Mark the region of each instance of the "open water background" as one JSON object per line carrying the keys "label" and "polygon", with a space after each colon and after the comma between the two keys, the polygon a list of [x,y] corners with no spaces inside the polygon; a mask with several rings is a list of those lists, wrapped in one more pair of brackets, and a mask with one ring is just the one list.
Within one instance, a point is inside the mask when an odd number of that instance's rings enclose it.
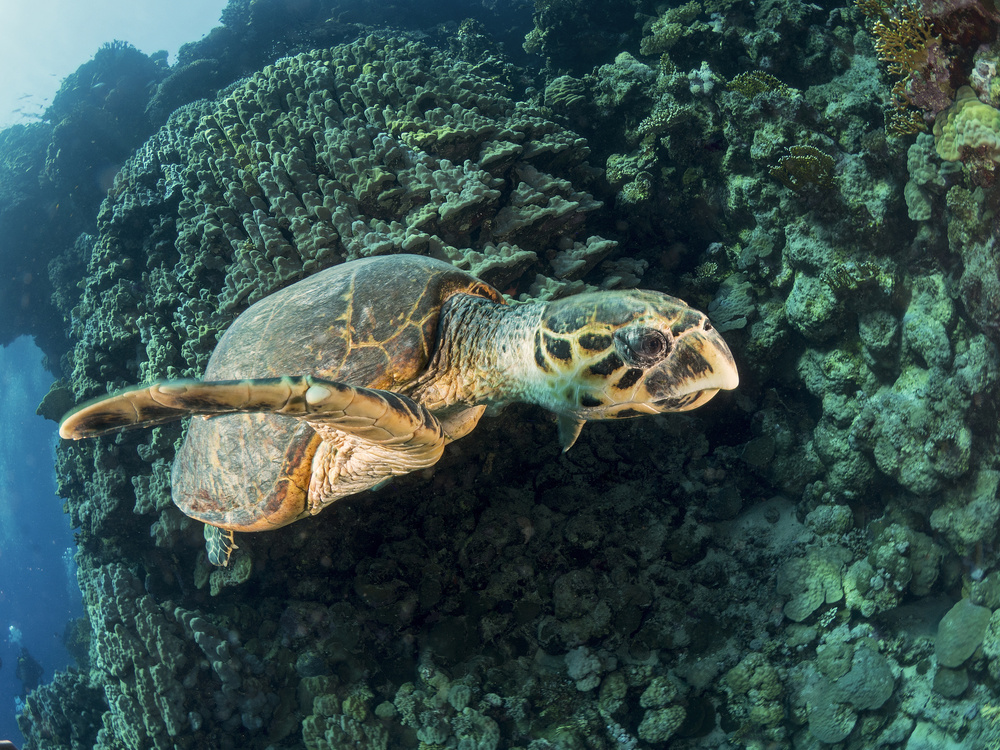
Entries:
{"label": "open water background", "polygon": [[22,633],[22,644],[44,669],[43,680],[50,680],[54,671],[74,664],[62,640],[68,622],[83,614],[82,600],[73,570],[66,565],[66,548],[75,549],[68,516],[63,513],[63,501],[57,496],[53,471],[56,425],[35,414],[35,409],[48,390],[52,377],[42,366],[42,352],[25,336],[0,349],[0,629],[0,738],[20,743],[22,738],[15,721],[16,702],[23,694],[23,684],[16,676],[19,646],[11,640],[11,625]]}

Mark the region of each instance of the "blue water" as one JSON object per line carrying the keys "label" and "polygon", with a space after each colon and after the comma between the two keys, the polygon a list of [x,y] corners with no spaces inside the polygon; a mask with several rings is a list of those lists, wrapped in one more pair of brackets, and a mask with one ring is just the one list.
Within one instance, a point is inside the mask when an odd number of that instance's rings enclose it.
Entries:
{"label": "blue water", "polygon": [[[50,682],[54,672],[75,665],[62,640],[67,623],[84,614],[72,560],[76,547],[62,499],[57,498],[53,468],[57,426],[34,413],[54,378],[42,368],[42,353],[29,338],[22,338],[0,349],[0,663],[0,739],[24,745],[15,720],[17,702],[26,691],[15,673],[22,646],[43,669],[41,683]],[[226,0],[182,0],[166,5],[108,1],[97,7],[76,8],[75,4],[46,0],[39,5],[17,8],[4,6],[6,42],[0,58],[18,71],[0,83],[0,122],[36,121],[63,76],[75,69],[105,42],[124,38],[149,53],[166,48],[173,57],[182,43],[195,40],[215,25]],[[0,237],[0,257],[16,258],[21,249]],[[35,65],[20,64],[30,56]]]}
{"label": "blue water", "polygon": [[0,351],[0,660],[0,739],[22,742],[15,720],[15,701],[24,691],[15,674],[20,647],[12,641],[11,625],[20,631],[23,645],[44,670],[42,681],[50,680],[54,671],[73,664],[62,640],[66,622],[83,614],[80,592],[65,559],[67,549],[75,550],[73,534],[56,492],[53,470],[56,425],[35,414],[35,409],[47,391],[53,377],[42,368],[42,355],[29,338],[22,337]]}

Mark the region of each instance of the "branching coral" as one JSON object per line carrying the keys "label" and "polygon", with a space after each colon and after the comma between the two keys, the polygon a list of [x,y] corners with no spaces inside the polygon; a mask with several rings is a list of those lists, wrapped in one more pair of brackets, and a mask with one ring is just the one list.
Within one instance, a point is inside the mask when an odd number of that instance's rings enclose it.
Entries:
{"label": "branching coral", "polygon": [[898,78],[892,89],[894,110],[888,115],[887,124],[889,130],[897,134],[909,134],[924,130],[923,113],[933,115],[948,106],[954,92],[950,84],[950,59],[944,54],[941,37],[935,33],[932,23],[923,15],[919,7],[904,0],[898,7],[883,0],[856,0],[857,7],[870,19],[870,30],[879,60],[886,64],[887,71]]}
{"label": "branching coral", "polygon": [[649,29],[649,35],[643,38],[639,49],[643,55],[657,55],[667,51],[688,32],[687,28],[702,11],[702,6],[695,0],[681,6],[669,9],[652,23]]}
{"label": "branching coral", "polygon": [[877,0],[859,0],[858,7],[870,17],[874,17],[872,31],[875,37],[875,47],[881,61],[888,63],[887,68],[894,75],[907,76],[914,68],[927,63],[927,49],[930,44],[941,41],[934,35],[928,22],[913,5],[904,5],[896,11],[888,5]]}
{"label": "branching coral", "polygon": [[750,100],[762,94],[773,91],[782,95],[788,95],[792,94],[792,89],[774,76],[766,72],[757,70],[737,74],[727,85],[728,89],[738,92]]}
{"label": "branching coral", "polygon": [[781,158],[778,165],[770,169],[770,174],[792,190],[800,192],[810,184],[826,190],[833,186],[834,159],[827,154],[814,147],[806,145],[789,146],[788,154]]}

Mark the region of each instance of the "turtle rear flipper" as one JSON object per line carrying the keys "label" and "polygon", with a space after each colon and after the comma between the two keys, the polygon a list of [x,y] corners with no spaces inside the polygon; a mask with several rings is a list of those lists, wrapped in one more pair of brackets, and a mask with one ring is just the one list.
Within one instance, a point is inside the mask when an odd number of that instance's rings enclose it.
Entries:
{"label": "turtle rear flipper", "polygon": [[235,543],[233,531],[206,524],[203,529],[203,533],[206,545],[206,551],[209,562],[213,565],[219,567],[227,567],[232,551],[239,548]]}

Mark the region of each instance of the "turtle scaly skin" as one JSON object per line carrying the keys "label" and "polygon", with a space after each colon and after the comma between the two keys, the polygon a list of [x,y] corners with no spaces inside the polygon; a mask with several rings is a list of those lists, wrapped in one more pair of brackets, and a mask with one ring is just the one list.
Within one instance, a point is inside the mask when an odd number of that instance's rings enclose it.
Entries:
{"label": "turtle scaly skin", "polygon": [[739,382],[730,352],[705,315],[688,307],[683,301],[657,292],[631,290],[588,293],[550,302],[500,308],[478,297],[456,298],[443,312],[441,343],[426,373],[419,378],[411,395],[434,411],[456,402],[501,407],[516,400],[541,405],[577,427],[571,439],[563,438],[564,450],[571,446],[584,420],[613,419],[693,409],[708,401],[721,389],[733,389]]}
{"label": "turtle scaly skin", "polygon": [[221,339],[201,380],[170,381],[129,389],[68,413],[60,427],[61,437],[76,439],[198,415],[213,417],[192,422],[172,470],[173,501],[185,513],[211,526],[206,535],[211,562],[225,565],[233,545],[232,531],[270,530],[317,513],[334,501],[437,462],[446,444],[467,434],[484,414],[516,401],[535,403],[557,414],[564,451],[574,443],[585,421],[689,410],[739,383],[736,368],[726,344],[703,315],[676,298],[645,290],[595,292],[549,302],[507,306],[497,290],[446,263],[421,256],[400,255],[359,260],[328,269],[266,297],[241,314]]}

